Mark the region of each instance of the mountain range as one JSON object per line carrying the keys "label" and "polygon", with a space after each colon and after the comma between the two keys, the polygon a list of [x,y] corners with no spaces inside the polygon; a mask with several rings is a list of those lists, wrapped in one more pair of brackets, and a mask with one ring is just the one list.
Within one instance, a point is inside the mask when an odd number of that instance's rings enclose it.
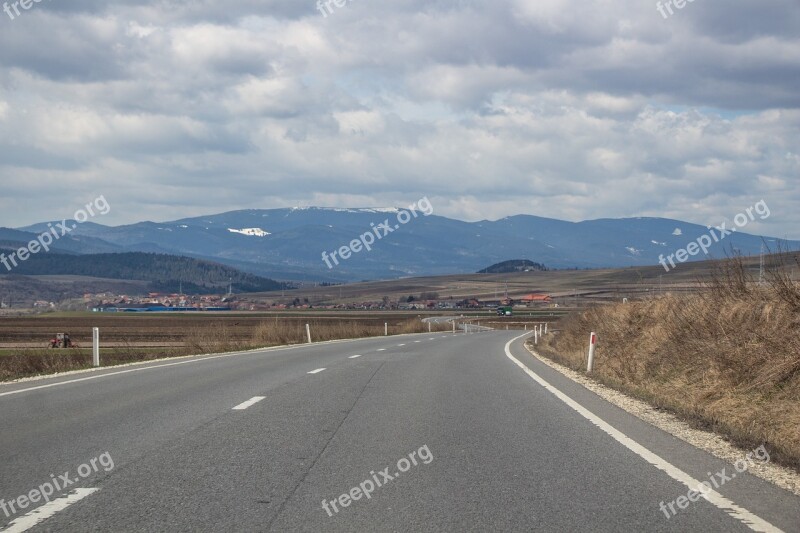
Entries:
{"label": "mountain range", "polygon": [[[675,253],[711,231],[705,226],[663,218],[603,219],[573,222],[527,215],[512,216],[494,221],[466,222],[432,214],[397,220],[402,210],[391,208],[348,209],[310,207],[260,210],[243,210],[158,223],[148,221],[119,226],[107,226],[92,222],[80,224],[54,244],[59,253],[81,254],[139,252],[174,254],[219,262],[253,274],[279,280],[336,282],[475,272],[491,264],[514,258],[525,258],[552,269],[616,267],[658,265],[659,257]],[[779,240],[737,231],[709,248],[709,256],[718,258],[735,253],[754,255],[759,253],[763,244],[774,250]],[[377,236],[369,252],[361,246],[352,246],[350,257],[328,267],[321,257],[323,252],[331,254],[367,233]],[[0,243],[26,242],[49,228],[45,222],[17,229],[0,228]],[[783,248],[797,249],[799,241],[783,241]],[[708,259],[701,253],[689,259]],[[389,222],[383,230],[377,229],[385,222]]]}

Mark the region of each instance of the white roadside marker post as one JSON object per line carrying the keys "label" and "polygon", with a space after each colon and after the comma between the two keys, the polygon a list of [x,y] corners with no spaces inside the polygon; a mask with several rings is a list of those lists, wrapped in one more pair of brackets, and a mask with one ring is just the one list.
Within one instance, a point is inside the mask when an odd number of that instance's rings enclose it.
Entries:
{"label": "white roadside marker post", "polygon": [[452,322],[452,332],[455,333],[456,331],[456,327],[455,318]]}
{"label": "white roadside marker post", "polygon": [[310,325],[308,324],[306,324],[306,330],[308,343],[312,343],[311,333],[310,330]]}
{"label": "white roadside marker post", "polygon": [[429,334],[432,330],[431,321],[428,321],[428,328]]}
{"label": "white roadside marker post", "polygon": [[385,322],[385,336],[388,336],[388,323]]}
{"label": "white roadside marker post", "polygon": [[537,344],[538,344],[539,334],[538,329],[536,328],[534,328],[534,343]]}
{"label": "white roadside marker post", "polygon": [[99,339],[99,328],[94,326],[93,331],[93,367],[100,367]]}
{"label": "white roadside marker post", "polygon": [[587,372],[593,372],[595,350],[597,341],[597,335],[595,332],[591,332],[590,339],[589,355],[588,356]]}
{"label": "white roadside marker post", "polygon": [[548,332],[548,323],[545,323],[544,329],[544,333],[547,334]]}

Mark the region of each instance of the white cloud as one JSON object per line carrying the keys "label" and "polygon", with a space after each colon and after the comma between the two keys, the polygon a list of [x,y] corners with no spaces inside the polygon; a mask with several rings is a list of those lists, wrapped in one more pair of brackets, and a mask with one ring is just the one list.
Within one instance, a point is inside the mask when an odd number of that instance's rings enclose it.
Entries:
{"label": "white cloud", "polygon": [[664,216],[698,222],[721,220],[764,197],[774,212],[762,227],[771,234],[800,238],[798,175],[800,41],[795,34],[800,8],[793,0],[774,0],[756,10],[747,0],[732,0],[724,6],[695,2],[666,22],[649,2],[549,0],[354,2],[325,20],[310,4],[288,0],[248,0],[227,5],[208,0],[169,4],[112,0],[105,3],[47,3],[4,25],[0,38],[0,170],[0,225],[18,226],[55,217],[50,205],[81,204],[103,192],[115,208],[104,223],[172,219],[231,209],[304,205],[402,205],[427,194],[441,214],[470,220],[526,213],[576,220],[618,216]]}

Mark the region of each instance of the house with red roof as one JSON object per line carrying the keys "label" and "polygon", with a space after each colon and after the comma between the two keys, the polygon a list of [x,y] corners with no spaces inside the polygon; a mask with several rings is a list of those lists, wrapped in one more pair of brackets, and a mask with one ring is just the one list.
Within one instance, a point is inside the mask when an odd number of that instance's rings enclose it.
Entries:
{"label": "house with red roof", "polygon": [[532,293],[521,297],[518,301],[521,303],[529,305],[544,304],[548,304],[552,302],[552,299],[549,295],[541,293]]}

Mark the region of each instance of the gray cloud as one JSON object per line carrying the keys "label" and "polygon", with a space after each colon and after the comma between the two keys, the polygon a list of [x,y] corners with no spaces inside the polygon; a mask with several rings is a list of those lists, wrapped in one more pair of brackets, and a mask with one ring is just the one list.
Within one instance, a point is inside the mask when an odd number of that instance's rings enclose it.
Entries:
{"label": "gray cloud", "polygon": [[101,193],[114,207],[103,223],[126,223],[144,219],[163,220],[233,209],[303,205],[358,206],[404,204],[428,194],[441,214],[467,219],[495,218],[520,213],[574,219],[615,216],[668,216],[703,223],[717,222],[764,197],[774,213],[757,230],[800,239],[797,181],[800,168],[800,41],[797,36],[800,8],[793,0],[694,1],[665,21],[652,3],[622,0],[613,4],[580,0],[416,1],[371,2],[355,0],[324,18],[312,0],[218,2],[204,1],[61,1],[40,2],[14,19],[0,12],[0,225],[13,226],[64,216]]}

